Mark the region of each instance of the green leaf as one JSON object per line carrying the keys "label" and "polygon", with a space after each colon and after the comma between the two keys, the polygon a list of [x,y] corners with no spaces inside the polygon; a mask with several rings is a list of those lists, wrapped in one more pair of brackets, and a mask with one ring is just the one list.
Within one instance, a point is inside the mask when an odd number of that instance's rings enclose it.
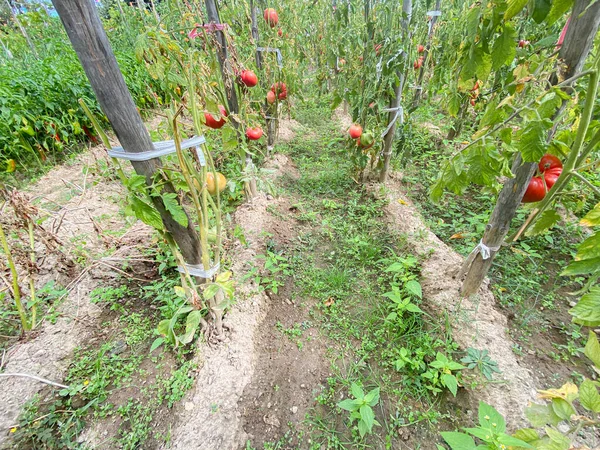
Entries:
{"label": "green leaf", "polygon": [[374,412],[373,412],[372,408],[368,405],[365,405],[361,406],[360,411],[361,418],[365,423],[367,427],[369,433],[371,433],[375,418]]}
{"label": "green leaf", "polygon": [[540,105],[536,108],[537,112],[541,118],[551,118],[556,112],[562,103],[562,100],[558,94],[554,91],[547,94],[543,99]]}
{"label": "green leaf", "polygon": [[443,432],[439,434],[441,434],[443,438],[448,444],[452,450],[474,450],[477,448],[474,441],[472,437],[464,433],[456,432]]}
{"label": "green leaf", "polygon": [[404,288],[408,293],[413,295],[419,298],[420,300],[422,297],[422,290],[421,286],[419,282],[415,280],[409,280],[404,286]]}
{"label": "green leaf", "polygon": [[593,412],[600,413],[600,394],[599,394],[595,384],[593,381],[587,379],[579,386],[579,400],[582,406],[588,410]]}
{"label": "green leaf", "polygon": [[573,261],[561,272],[561,276],[574,275],[581,275],[593,273],[600,270],[600,257],[578,261]]}
{"label": "green leaf", "polygon": [[157,326],[157,331],[162,335],[163,335],[166,340],[173,345],[177,344],[176,343],[176,339],[171,326],[171,319],[166,319],[159,322]]}
{"label": "green leaf", "polygon": [[545,428],[546,433],[554,445],[552,447],[553,450],[567,450],[571,447],[571,443],[569,438],[553,428],[549,427]]}
{"label": "green leaf", "polygon": [[509,20],[521,12],[528,2],[528,0],[508,0],[508,6],[505,12],[504,16],[504,20],[507,21]]}
{"label": "green leaf", "polygon": [[525,414],[530,423],[535,427],[542,427],[548,424],[557,425],[561,419],[554,412],[551,406],[547,404],[542,405],[540,404],[533,403],[525,409]]}
{"label": "green leaf", "polygon": [[153,342],[150,348],[149,353],[151,353],[159,347],[164,343],[164,338],[162,337],[157,337]]}
{"label": "green leaf", "polygon": [[557,416],[564,420],[569,420],[572,415],[577,413],[573,406],[567,401],[561,398],[553,398],[551,402],[552,408]]}
{"label": "green leaf", "polygon": [[566,13],[570,9],[573,4],[573,0],[552,0],[552,6],[550,11],[546,17],[546,22],[548,26],[552,25]]}
{"label": "green leaf", "polygon": [[442,383],[446,386],[453,395],[455,397],[456,397],[458,386],[457,380],[455,376],[453,375],[444,373],[443,375],[442,373],[441,379]]}
{"label": "green leaf", "polygon": [[551,121],[547,120],[535,121],[529,123],[519,134],[519,139],[517,145],[518,150],[520,151],[525,162],[537,162],[544,155],[546,148],[546,132],[549,126],[551,126]]}
{"label": "green leaf", "polygon": [[595,333],[590,330],[588,340],[586,344],[584,353],[592,362],[597,368],[600,368],[600,343],[599,343]]}
{"label": "green leaf", "polygon": [[[467,37],[472,37],[473,39],[476,35],[479,27],[481,11],[481,7],[475,6],[469,10],[467,15],[465,29]],[[473,40],[470,41],[473,42]]]}
{"label": "green leaf", "polygon": [[177,196],[175,193],[166,193],[161,196],[164,205],[166,209],[171,215],[176,222],[183,227],[188,227],[188,217],[181,205],[179,204]]}
{"label": "green leaf", "polygon": [[480,122],[480,129],[487,127],[491,127],[501,122],[505,117],[504,110],[498,107],[499,102],[496,100],[492,100],[487,106],[483,116]]}
{"label": "green leaf", "polygon": [[502,444],[506,446],[516,447],[529,448],[534,448],[529,444],[519,439],[508,435],[503,433],[497,438],[498,443]]}
{"label": "green leaf", "polygon": [[480,439],[485,441],[489,441],[492,434],[490,430],[478,427],[479,428],[463,428],[464,430],[465,431],[474,436]]}
{"label": "green leaf", "polygon": [[164,229],[161,217],[157,210],[152,206],[133,195],[130,195],[130,204],[131,208],[134,213],[136,218],[140,220],[146,224],[158,230],[162,230]]}
{"label": "green leaf", "polygon": [[502,33],[496,40],[493,46],[491,55],[492,61],[492,70],[496,71],[504,65],[512,62],[516,54],[516,41],[517,35],[514,29],[510,24],[506,24]]}
{"label": "green leaf", "polygon": [[356,383],[352,383],[351,386],[351,392],[353,396],[357,399],[363,399],[365,396],[363,389],[358,385]]}
{"label": "green leaf", "polygon": [[583,260],[595,258],[600,257],[600,231],[592,235],[585,240],[579,245],[576,256],[575,255],[575,260]]}
{"label": "green leaf", "polygon": [[554,209],[549,209],[544,211],[531,229],[526,232],[526,236],[535,236],[540,234],[548,230],[560,221],[561,217]]}
{"label": "green leaf", "polygon": [[600,225],[600,203],[599,203],[581,219],[580,223],[581,225],[591,227]]}
{"label": "green leaf", "polygon": [[408,303],[406,306],[406,310],[415,313],[424,313],[418,306],[412,303]]}
{"label": "green leaf", "polygon": [[596,326],[600,325],[600,287],[593,287],[588,293],[581,297],[577,304],[568,312],[574,316],[574,322],[588,326]]}
{"label": "green leaf", "polygon": [[378,403],[380,396],[380,388],[378,387],[369,392],[364,398],[364,401],[370,406],[374,406]]}
{"label": "green leaf", "polygon": [[504,417],[492,406],[482,401],[479,402],[478,417],[479,423],[482,428],[486,428],[495,430],[499,433],[504,433],[506,430],[506,423]]}
{"label": "green leaf", "polygon": [[526,442],[531,442],[539,439],[539,435],[537,431],[534,429],[529,428],[525,428],[517,431],[514,435],[515,438],[522,440]]}
{"label": "green leaf", "polygon": [[358,408],[357,407],[354,400],[350,399],[345,399],[337,404],[338,407],[344,410],[349,411],[354,411]]}
{"label": "green leaf", "polygon": [[363,420],[359,420],[358,425],[359,433],[361,437],[364,437],[368,432],[368,428],[366,424]]}
{"label": "green leaf", "polygon": [[199,325],[202,316],[201,311],[197,310],[193,310],[187,315],[186,324],[186,330],[184,335],[178,338],[182,344],[187,344],[191,342]]}
{"label": "green leaf", "polygon": [[551,9],[552,1],[550,0],[534,0],[533,5],[532,19],[538,24],[544,21]]}

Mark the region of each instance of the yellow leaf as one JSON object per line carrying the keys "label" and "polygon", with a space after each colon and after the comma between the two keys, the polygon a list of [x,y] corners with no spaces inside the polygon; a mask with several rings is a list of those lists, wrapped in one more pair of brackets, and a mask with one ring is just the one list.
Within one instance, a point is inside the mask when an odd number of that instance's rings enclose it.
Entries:
{"label": "yellow leaf", "polygon": [[560,398],[570,402],[574,401],[578,396],[578,389],[576,385],[572,383],[568,382],[558,389],[538,390],[538,397],[542,399],[547,399]]}
{"label": "yellow leaf", "polygon": [[15,433],[17,431],[17,427],[14,427],[10,429],[10,433]]}
{"label": "yellow leaf", "polygon": [[6,172],[11,173],[15,171],[16,169],[16,163],[14,159],[9,159],[7,162],[7,167]]}
{"label": "yellow leaf", "polygon": [[519,93],[523,91],[525,86],[525,84],[523,83],[518,83],[515,88],[515,92]]}
{"label": "yellow leaf", "polygon": [[452,235],[449,239],[463,239],[465,237],[464,234],[465,233],[460,232]]}
{"label": "yellow leaf", "polygon": [[408,205],[408,203],[402,199],[398,199],[398,203],[402,205]]}

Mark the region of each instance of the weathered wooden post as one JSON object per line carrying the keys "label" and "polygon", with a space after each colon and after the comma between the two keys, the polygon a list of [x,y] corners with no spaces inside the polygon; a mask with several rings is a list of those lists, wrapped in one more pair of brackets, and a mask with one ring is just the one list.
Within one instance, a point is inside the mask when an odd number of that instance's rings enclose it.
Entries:
{"label": "weathered wooden post", "polygon": [[[482,251],[474,251],[467,260],[460,273],[467,273],[461,289],[461,295],[466,297],[476,293],[489,270],[496,254],[499,250],[509,230],[510,224],[521,202],[522,198],[535,171],[537,163],[522,163],[520,154],[516,157],[512,170],[515,176],[505,183],[499,195],[496,205],[488,223],[481,242],[489,251],[485,251],[487,258],[483,258]],[[560,50],[559,57],[563,65],[557,69],[557,76],[552,76],[550,82],[555,85],[559,78],[567,79],[574,75],[581,70],[590,50],[600,22],[600,2],[592,4],[593,0],[576,0],[574,5],[570,24],[563,44]],[[480,245],[475,250],[484,250]]]}
{"label": "weathered wooden post", "polygon": [[[150,136],[137,110],[134,102],[129,92],[101,22],[93,0],[52,0],[57,11],[99,102],[102,109],[112,126],[125,152],[138,153],[153,150],[154,146]],[[161,200],[157,198],[153,200],[154,204],[161,216],[163,223],[178,245],[187,264],[199,264],[201,260],[200,242],[191,220],[186,228],[179,225],[165,208]],[[154,174],[161,165],[160,159],[152,159],[147,161],[131,162],[137,174],[145,175],[148,185],[152,184]],[[167,184],[163,188],[168,192],[174,192],[173,186]]]}
{"label": "weathered wooden post", "polygon": [[417,84],[415,87],[415,91],[413,99],[412,108],[416,108],[418,105],[422,96],[423,88],[422,84],[423,82],[425,70],[425,63],[427,62],[430,49],[433,38],[435,27],[439,16],[441,4],[441,0],[436,0],[435,11],[433,11],[437,14],[431,16],[430,25],[428,32],[428,40],[425,46],[423,54],[423,63],[420,69]]}

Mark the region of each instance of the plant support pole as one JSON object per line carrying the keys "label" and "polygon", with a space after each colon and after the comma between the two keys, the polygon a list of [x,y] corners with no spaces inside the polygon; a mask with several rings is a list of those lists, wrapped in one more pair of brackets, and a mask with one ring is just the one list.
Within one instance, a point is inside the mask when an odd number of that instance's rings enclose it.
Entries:
{"label": "plant support pole", "polygon": [[[436,15],[431,17],[430,27],[428,35],[428,41],[425,47],[423,54],[423,63],[419,70],[419,74],[412,105],[413,109],[417,107],[420,101],[422,95],[423,89],[423,82],[425,70],[425,66],[427,61],[433,38],[435,27],[437,21],[439,16]],[[436,1],[435,11],[440,11],[441,5],[441,0]]]}
{"label": "plant support pole", "polygon": [[[119,67],[101,22],[93,0],[53,0],[53,4],[66,30],[68,36],[89,80],[101,107],[110,122],[121,145],[126,152],[135,153],[147,151],[154,148],[151,138],[137,110]],[[184,227],[177,223],[165,207],[160,198],[153,197],[153,203],[160,214],[164,225],[177,243],[187,264],[199,264],[201,260],[200,242],[191,220],[188,221],[188,227]],[[147,161],[131,162],[137,173],[146,177],[146,181],[149,186],[153,183],[155,173],[161,166],[160,160],[155,158]],[[174,192],[173,186],[166,184],[162,188],[167,192]]]}

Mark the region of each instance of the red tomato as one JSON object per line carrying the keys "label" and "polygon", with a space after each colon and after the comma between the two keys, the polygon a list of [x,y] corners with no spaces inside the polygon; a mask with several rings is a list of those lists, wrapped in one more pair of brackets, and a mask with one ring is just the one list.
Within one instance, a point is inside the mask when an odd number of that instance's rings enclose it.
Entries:
{"label": "red tomato", "polygon": [[271,92],[272,92],[278,96],[279,100],[285,100],[287,97],[287,88],[284,82],[275,82],[271,87]]}
{"label": "red tomato", "polygon": [[253,140],[257,140],[261,138],[263,134],[263,130],[259,127],[248,127],[246,130],[246,135],[248,139]]}
{"label": "red tomato", "polygon": [[518,45],[520,48],[524,48],[525,46],[529,45],[529,41],[524,40],[520,40],[518,44]]}
{"label": "red tomato", "polygon": [[544,173],[544,179],[546,183],[548,190],[552,188],[552,187],[556,182],[562,172],[562,167],[556,167],[548,169]]}
{"label": "red tomato", "polygon": [[413,65],[414,69],[417,70],[422,67],[423,60],[419,59],[420,60],[415,61]]}
{"label": "red tomato", "polygon": [[419,54],[420,53],[423,53],[425,48],[424,47],[423,45],[419,45],[417,50]]}
{"label": "red tomato", "polygon": [[278,23],[278,16],[276,10],[272,8],[266,8],[264,12],[264,18],[271,27],[274,28]]}
{"label": "red tomato", "polygon": [[470,104],[473,106],[475,106],[476,103],[474,98],[471,98],[470,100]]}
{"label": "red tomato", "polygon": [[220,112],[220,119],[216,120],[212,114],[208,112],[204,112],[205,118],[205,123],[207,127],[214,129],[219,129],[226,123],[225,119],[227,116],[227,110],[221,105],[217,105]]}
{"label": "red tomato", "polygon": [[361,125],[357,124],[353,124],[349,129],[349,134],[352,139],[358,139],[362,134],[362,129]]}
{"label": "red tomato", "polygon": [[382,44],[378,44],[374,46],[375,51],[376,55],[379,55],[382,47]]}
{"label": "red tomato", "polygon": [[474,85],[472,89],[471,90],[471,91],[475,91],[479,89],[480,85],[479,87],[479,81],[477,80]]}
{"label": "red tomato", "polygon": [[248,87],[252,87],[257,85],[258,81],[258,79],[256,75],[253,71],[249,70],[243,70],[241,73],[241,79],[242,83]]}
{"label": "red tomato", "polygon": [[268,91],[266,97],[268,103],[271,104],[275,103],[276,99],[276,96],[274,92],[272,91]]}
{"label": "red tomato", "polygon": [[562,168],[563,165],[559,158],[553,155],[545,154],[541,159],[538,165],[539,171],[543,173],[544,172],[549,169],[558,168]]}
{"label": "red tomato", "polygon": [[530,182],[524,195],[522,201],[524,203],[529,203],[541,201],[545,197],[546,191],[544,184],[544,182],[541,177],[533,177]]}
{"label": "red tomato", "polygon": [[281,37],[283,36],[283,33],[281,28],[279,28],[277,34],[278,32],[278,36]]}

